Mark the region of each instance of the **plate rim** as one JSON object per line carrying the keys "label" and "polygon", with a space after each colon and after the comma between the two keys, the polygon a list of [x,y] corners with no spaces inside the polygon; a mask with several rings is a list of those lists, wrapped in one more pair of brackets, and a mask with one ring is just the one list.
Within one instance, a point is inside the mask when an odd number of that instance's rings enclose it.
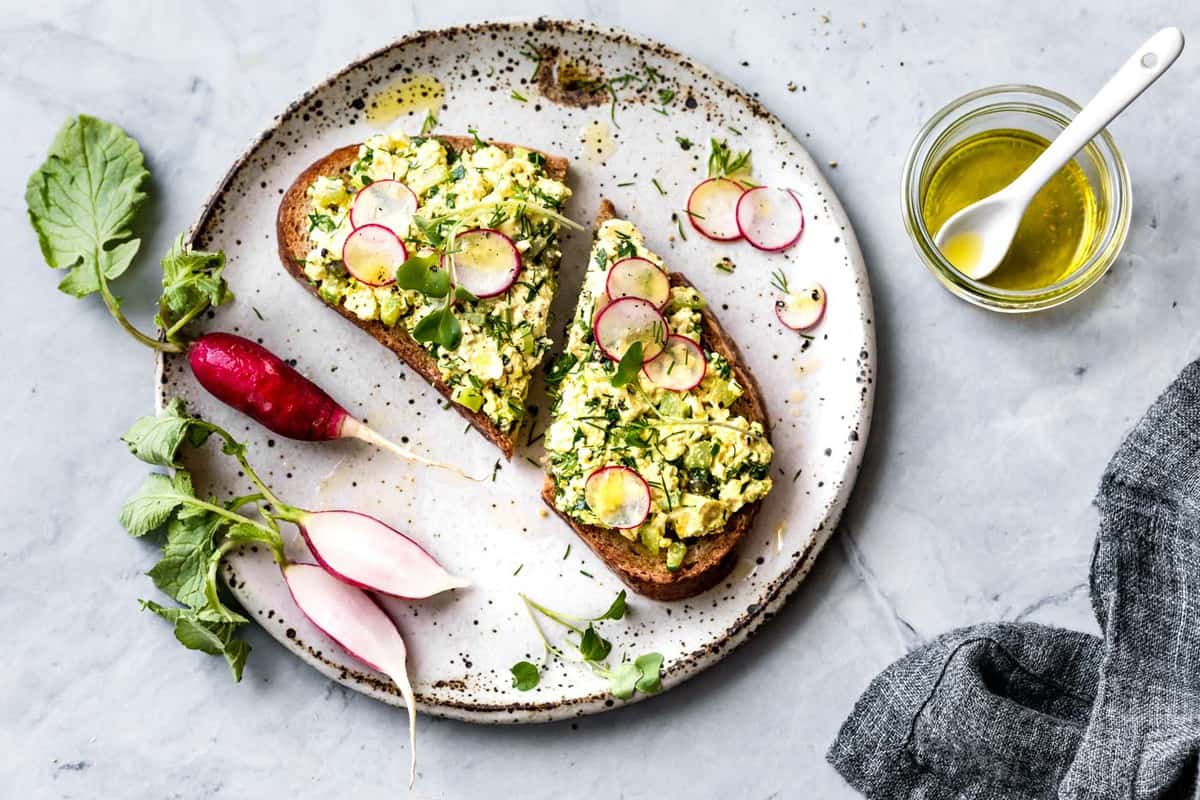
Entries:
{"label": "plate rim", "polygon": [[[383,55],[427,39],[459,33],[508,32],[524,29],[567,31],[621,39],[631,45],[677,61],[783,131],[816,167],[814,171],[834,215],[847,220],[843,238],[849,253],[851,266],[859,275],[860,330],[871,377],[846,421],[858,435],[839,477],[839,487],[791,567],[762,588],[759,598],[707,643],[678,658],[663,670],[661,695],[712,666],[737,649],[796,592],[841,519],[856,484],[869,439],[874,408],[876,348],[873,300],[869,272],[853,225],[839,197],[807,149],[782,120],[748,92],[672,46],[621,27],[568,18],[518,16],[413,31],[357,57],[305,90],[272,118],[270,123],[254,137],[226,170],[185,235],[185,244],[194,245],[196,234],[208,223],[239,172],[281,125],[304,104],[350,72]],[[528,703],[487,703],[417,698],[417,711],[433,716],[483,724],[515,724],[560,721],[603,712],[645,700],[643,693],[616,704],[609,693],[603,691],[580,697]],[[333,681],[388,705],[404,707],[393,685],[377,679],[371,671],[353,671],[326,663],[303,646],[276,634],[271,625],[259,627],[300,659]],[[155,352],[155,412],[162,412],[165,353]],[[226,579],[237,574],[230,569],[221,570]],[[232,589],[239,602],[244,601],[241,591]]]}

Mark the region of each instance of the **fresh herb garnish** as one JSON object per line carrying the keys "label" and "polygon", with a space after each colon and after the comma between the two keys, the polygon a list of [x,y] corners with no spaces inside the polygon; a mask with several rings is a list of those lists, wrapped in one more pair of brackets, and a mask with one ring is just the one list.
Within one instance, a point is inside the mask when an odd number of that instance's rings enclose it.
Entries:
{"label": "fresh herb garnish", "polygon": [[421,126],[419,135],[423,137],[428,135],[438,125],[438,120],[433,111],[427,111]]}
{"label": "fresh herb garnish", "polygon": [[751,152],[748,150],[741,152],[732,151],[727,145],[725,140],[710,138],[710,153],[708,159],[708,177],[744,177],[749,173]]}
{"label": "fresh herb garnish", "polygon": [[116,125],[83,114],[69,120],[56,136],[47,157],[28,180],[25,195],[29,219],[35,231],[46,264],[67,272],[58,289],[77,298],[99,293],[110,313],[126,332],[142,344],[162,352],[183,352],[187,342],[181,336],[183,327],[202,312],[233,299],[222,276],[225,261],[224,254],[196,251],[180,237],[162,259],[163,283],[156,320],[165,333],[161,340],[137,330],[120,309],[121,301],[112,292],[108,283],[122,275],[131,265],[139,249],[141,240],[133,237],[133,222],[147,199],[142,187],[149,177],[139,145]]}
{"label": "fresh herb garnish", "polygon": [[[621,620],[626,614],[626,592],[622,590],[603,614],[589,618],[578,618],[551,610],[522,593],[520,596],[543,644],[544,654],[541,667],[528,661],[519,661],[510,668],[513,678],[513,686],[521,691],[530,691],[539,684],[541,670],[551,658],[581,661],[596,674],[608,680],[611,693],[619,699],[629,699],[637,692],[651,694],[661,690],[662,655],[655,652],[645,653],[630,661],[623,660],[611,667],[606,661],[612,650],[612,643],[600,634],[594,625],[605,620]],[[553,644],[546,636],[539,619],[539,615],[560,625],[568,631],[563,645]],[[567,655],[568,648],[575,655]]]}
{"label": "fresh herb garnish", "polygon": [[667,194],[666,190],[662,186],[657,178],[652,178],[651,181],[652,184],[662,196],[666,196]]}
{"label": "fresh herb garnish", "polygon": [[517,90],[513,89],[510,95],[511,99],[518,101],[523,103],[528,102],[528,98],[521,94]]}
{"label": "fresh herb garnish", "polygon": [[788,281],[786,275],[781,269],[778,269],[771,273],[771,286],[785,295],[790,293]]}
{"label": "fresh herb garnish", "polygon": [[616,388],[624,387],[634,381],[643,363],[643,346],[641,341],[634,341],[626,350],[619,362],[616,370],[611,379],[611,385]]}
{"label": "fresh herb garnish", "polygon": [[689,139],[685,137],[676,135],[675,139],[677,143],[678,143],[682,150],[686,151],[690,150],[693,146],[693,142]]}

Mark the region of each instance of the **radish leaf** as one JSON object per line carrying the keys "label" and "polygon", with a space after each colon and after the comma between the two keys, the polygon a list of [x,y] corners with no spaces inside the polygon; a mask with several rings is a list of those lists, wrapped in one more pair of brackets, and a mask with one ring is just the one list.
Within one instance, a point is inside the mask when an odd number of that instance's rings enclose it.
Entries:
{"label": "radish leaf", "polygon": [[227,623],[215,623],[200,619],[196,612],[190,609],[164,607],[152,601],[141,601],[143,608],[152,611],[173,624],[176,639],[187,648],[201,651],[211,655],[223,655],[235,679],[240,682],[250,647],[244,640],[233,638],[238,625]]}
{"label": "radish leaf", "polygon": [[[122,438],[134,456],[143,461],[155,465],[168,467],[177,465],[176,452],[191,428],[191,420],[183,415],[183,405],[181,400],[173,399],[160,415],[139,418]],[[206,437],[208,432],[204,431]]]}
{"label": "radish leaf", "polygon": [[179,469],[173,477],[157,473],[149,475],[135,494],[123,507],[120,516],[121,523],[132,536],[140,537],[164,526],[175,511],[189,499],[195,499],[190,477],[187,472]]}
{"label": "radish leaf", "polygon": [[208,605],[206,590],[210,559],[214,551],[213,539],[229,522],[218,515],[207,513],[202,516],[185,519],[174,518],[167,526],[167,535],[162,558],[147,574],[153,581],[156,587],[188,607],[199,609]]}
{"label": "radish leaf", "polygon": [[171,340],[186,323],[205,310],[219,306],[233,298],[222,275],[226,260],[223,251],[211,252],[197,251],[184,242],[184,236],[180,234],[162,260],[162,293],[156,322],[166,333],[166,339]]}
{"label": "radish leaf", "polygon": [[137,143],[116,125],[83,114],[68,121],[55,137],[45,162],[31,175],[26,187],[27,210],[45,260],[52,268],[69,270],[59,289],[78,298],[99,291],[107,293],[104,283],[121,275],[131,263],[141,242],[132,235],[132,222],[147,198],[141,187],[149,175]]}

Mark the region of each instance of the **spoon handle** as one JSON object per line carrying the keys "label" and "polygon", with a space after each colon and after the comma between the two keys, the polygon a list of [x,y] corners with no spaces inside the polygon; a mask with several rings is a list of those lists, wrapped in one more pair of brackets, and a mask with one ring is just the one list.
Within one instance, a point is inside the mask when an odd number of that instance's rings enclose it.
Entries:
{"label": "spoon handle", "polygon": [[1159,31],[1142,44],[1119,70],[1087,104],[1074,119],[1051,144],[1009,188],[1013,196],[1026,198],[1026,202],[1080,150],[1172,65],[1184,47],[1184,36],[1178,28],[1170,27]]}

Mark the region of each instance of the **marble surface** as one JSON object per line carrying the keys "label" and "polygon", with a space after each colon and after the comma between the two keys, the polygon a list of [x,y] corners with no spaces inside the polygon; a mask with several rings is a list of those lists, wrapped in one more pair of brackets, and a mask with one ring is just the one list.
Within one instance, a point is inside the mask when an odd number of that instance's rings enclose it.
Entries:
{"label": "marble surface", "polygon": [[[977,310],[945,293],[917,262],[901,226],[897,184],[904,154],[918,126],[940,105],[968,89],[1000,82],[1036,82],[1083,100],[1145,35],[1167,23],[1200,33],[1200,9],[1192,2],[1060,2],[1029,9],[871,0],[823,7],[772,2],[722,4],[721,23],[666,4],[561,1],[505,4],[507,16],[549,13],[620,25],[680,48],[758,95],[810,147],[853,217],[873,277],[880,357],[876,414],[866,464],[843,525],[788,608],[724,663],[659,699],[579,722],[520,728],[490,728],[420,719],[421,774],[415,797],[564,796],[655,798],[676,796],[855,797],[823,759],[824,749],[870,677],[906,650],[949,628],[983,620],[1026,619],[1094,631],[1085,580],[1096,518],[1090,503],[1101,469],[1126,430],[1177,370],[1200,353],[1198,249],[1200,58],[1192,51],[1111,130],[1129,163],[1135,201],[1132,232],[1118,264],[1097,287],[1065,308],[1017,319]],[[151,408],[152,360],[112,325],[100,303],[57,294],[24,217],[22,186],[65,116],[85,110],[120,123],[142,142],[155,178],[142,258],[119,289],[137,320],[148,325],[158,253],[186,226],[234,157],[285,103],[343,63],[408,31],[485,18],[491,6],[466,2],[325,4],[5,3],[0,19],[0,104],[9,122],[0,174],[0,230],[8,243],[5,290],[0,292],[7,360],[0,395],[10,423],[0,458],[0,625],[6,644],[0,657],[0,782],[12,796],[45,798],[396,797],[404,769],[403,720],[393,710],[330,683],[252,629],[254,652],[242,685],[231,683],[223,663],[180,649],[163,625],[136,610],[155,552],[121,533],[115,512],[144,472],[116,440],[128,421]]]}

